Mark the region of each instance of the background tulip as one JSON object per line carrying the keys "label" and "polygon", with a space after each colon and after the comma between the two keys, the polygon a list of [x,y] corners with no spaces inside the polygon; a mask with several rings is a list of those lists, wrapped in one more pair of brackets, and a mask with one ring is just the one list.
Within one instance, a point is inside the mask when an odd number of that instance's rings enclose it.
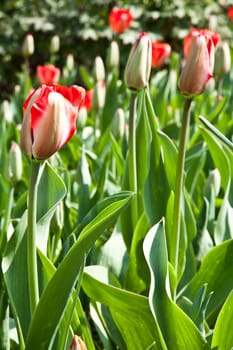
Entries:
{"label": "background tulip", "polygon": [[212,76],[214,64],[214,45],[212,41],[211,37],[207,37],[201,34],[192,38],[191,49],[189,54],[185,65],[182,71],[179,82],[179,86],[182,92],[186,95],[191,97],[202,93],[206,86],[209,80]]}
{"label": "background tulip", "polygon": [[184,39],[184,57],[187,58],[191,50],[192,38],[195,37],[199,36],[201,34],[205,36],[211,37],[213,43],[215,48],[216,48],[221,39],[221,37],[219,33],[208,29],[200,29],[193,27],[192,27],[190,31],[186,37]]}
{"label": "background tulip", "polygon": [[131,12],[129,10],[120,8],[114,7],[111,11],[109,15],[109,24],[112,30],[117,33],[119,34],[122,33],[128,29],[131,25],[132,19],[133,21],[133,16]]}
{"label": "background tulip", "polygon": [[171,47],[168,43],[156,41],[155,41],[153,42],[152,43],[152,67],[154,68],[158,68],[162,66],[170,56],[171,54]]}
{"label": "background tulip", "polygon": [[136,90],[140,90],[146,87],[148,83],[150,75],[151,70],[152,48],[151,40],[148,33],[142,32],[136,42],[132,48],[130,53],[128,59],[125,70],[125,78],[126,86],[131,89]]}
{"label": "background tulip", "polygon": [[21,133],[21,146],[23,151],[28,155],[38,159],[45,159],[49,157],[61,148],[65,144],[68,142],[75,132],[78,109],[84,98],[85,92],[83,88],[76,86],[67,87],[58,85],[43,85],[31,93],[25,102],[23,107],[24,111],[24,116]]}
{"label": "background tulip", "polygon": [[52,84],[58,82],[58,81],[60,77],[60,69],[52,64],[42,66],[42,65],[37,66],[36,72],[38,81],[41,83],[39,84]]}

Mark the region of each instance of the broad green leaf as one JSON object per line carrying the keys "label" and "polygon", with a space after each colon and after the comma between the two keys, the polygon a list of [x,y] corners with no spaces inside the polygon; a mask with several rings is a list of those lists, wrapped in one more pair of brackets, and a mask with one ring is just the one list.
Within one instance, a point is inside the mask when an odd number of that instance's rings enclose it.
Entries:
{"label": "broad green leaf", "polygon": [[84,257],[89,251],[96,240],[106,228],[114,222],[125,206],[129,204],[131,197],[130,195],[126,195],[124,199],[117,201],[113,198],[113,203],[111,204],[97,215],[82,231],[78,239],[67,254],[49,282],[41,297],[33,317],[26,342],[26,350],[34,348],[38,350],[47,350],[52,339],[55,335],[58,327],[61,320],[75,284],[78,276],[80,267]]}
{"label": "broad green leaf", "polygon": [[37,233],[36,237],[38,246],[46,255],[47,248],[47,244],[49,229],[50,222],[55,211],[58,203],[63,199],[66,193],[66,189],[64,183],[60,177],[54,170],[48,162],[46,162],[43,169],[38,188],[37,216]]}
{"label": "broad green leaf", "polygon": [[148,225],[148,221],[145,213],[143,213],[137,223],[134,233],[131,245],[130,254],[129,252],[130,257],[126,279],[126,289],[139,293],[147,289],[148,283],[149,273],[147,265],[145,261],[145,258],[143,254],[142,243],[149,228]]}
{"label": "broad green leaf", "polygon": [[215,326],[213,334],[212,343],[212,349],[221,350],[231,350],[233,347],[233,332],[231,331],[233,326],[233,291],[231,291],[226,300],[219,313]]}
{"label": "broad green leaf", "polygon": [[221,175],[222,185],[225,191],[223,200],[216,222],[214,232],[214,237],[217,244],[221,243],[224,239],[226,232],[226,222],[227,216],[228,198],[229,194],[231,185],[231,180],[232,176],[231,172],[230,163],[226,153],[217,138],[211,134],[207,129],[201,128],[201,131],[206,141],[212,157],[214,161],[217,168],[218,168]]}
{"label": "broad green leaf", "polygon": [[18,319],[20,329],[19,332],[22,332],[23,336],[26,337],[30,321],[30,312],[28,288],[27,263],[26,234],[25,236],[27,225],[27,213],[25,213],[20,220],[13,235],[7,245],[2,262],[2,270],[7,290],[8,295],[15,318]]}
{"label": "broad green leaf", "polygon": [[233,240],[229,240],[211,249],[206,255],[203,259],[200,268],[188,285],[182,294],[189,298],[192,301],[200,289],[204,284],[207,284],[207,294],[214,292],[209,302],[207,310],[207,317],[209,317],[215,313],[224,302],[229,293],[233,288],[233,279],[232,281],[233,269],[232,263],[233,255]]}
{"label": "broad green leaf", "polygon": [[146,102],[147,114],[151,132],[151,138],[150,147],[148,151],[148,175],[145,181],[145,185],[143,191],[143,198],[145,211],[149,221],[150,225],[153,225],[165,215],[166,208],[166,204],[170,193],[169,185],[167,180],[165,168],[161,151],[161,143],[158,132],[158,127],[156,118],[150,98],[149,93],[146,93],[145,100]]}
{"label": "broad green leaf", "polygon": [[165,349],[159,330],[153,318],[149,308],[148,300],[146,297],[109,285],[108,270],[99,266],[90,266],[85,269],[82,285],[85,292],[93,301],[97,301],[109,307],[112,317],[124,340],[126,345],[126,349],[145,349],[155,342],[156,344],[154,349]]}
{"label": "broad green leaf", "polygon": [[177,350],[184,349],[194,350],[199,349],[210,349],[196,326],[188,316],[171,300],[168,276],[168,260],[163,220],[150,229],[144,241],[144,253],[150,270],[151,278],[151,282],[149,294],[149,300],[151,311],[160,328],[167,347],[169,349]]}

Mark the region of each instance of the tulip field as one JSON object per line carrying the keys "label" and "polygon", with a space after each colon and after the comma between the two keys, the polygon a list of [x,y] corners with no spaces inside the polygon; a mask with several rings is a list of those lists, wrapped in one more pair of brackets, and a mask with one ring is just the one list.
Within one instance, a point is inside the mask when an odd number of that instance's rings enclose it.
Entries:
{"label": "tulip field", "polygon": [[[202,15],[208,17],[208,22],[195,22],[190,2],[182,12],[184,1],[175,0],[174,18],[182,20],[190,9],[190,21],[174,35],[166,30],[166,17],[175,29],[180,24],[176,21],[172,22],[172,5],[165,1],[143,1],[138,7],[124,1],[105,4],[99,18],[106,31],[107,46],[98,37],[101,46],[90,47],[80,54],[80,63],[72,47],[62,60],[68,36],[66,29],[49,36],[49,49],[45,52],[40,51],[39,31],[25,31],[20,47],[21,65],[8,75],[13,80],[7,85],[7,75],[1,67],[0,117],[0,350],[233,350],[233,100],[233,43],[229,37],[233,30],[233,5],[227,1],[209,1]],[[0,56],[4,52],[3,65],[14,67],[13,53],[6,54],[0,43]],[[161,36],[156,35],[151,22],[161,19]],[[80,11],[86,6],[77,0],[77,7]],[[81,36],[93,35],[90,28]],[[217,26],[217,18],[225,23]]]}

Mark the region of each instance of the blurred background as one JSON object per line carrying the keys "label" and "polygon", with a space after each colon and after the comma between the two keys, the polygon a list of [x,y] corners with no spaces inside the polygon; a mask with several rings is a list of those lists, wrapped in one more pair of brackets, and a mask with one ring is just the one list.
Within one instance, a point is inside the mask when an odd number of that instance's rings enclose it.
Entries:
{"label": "blurred background", "polygon": [[[121,57],[121,66],[123,70],[131,45],[137,37],[139,32],[144,31],[149,32],[153,40],[162,40],[170,43],[173,51],[182,52],[183,38],[188,32],[191,26],[202,28],[207,28],[218,31],[223,39],[228,41],[232,47],[232,36],[233,22],[226,13],[233,2],[229,0],[204,0],[200,1],[178,0],[133,0],[129,1],[93,0],[0,0],[0,99],[6,98],[13,90],[18,81],[18,73],[22,68],[24,61],[22,53],[22,44],[27,33],[33,34],[35,42],[35,52],[30,58],[30,73],[34,75],[37,65],[51,63],[51,40],[54,35],[58,35],[60,39],[60,48],[52,57],[53,63],[61,69],[64,65],[68,54],[72,54],[75,60],[76,70],[75,82],[80,83],[79,67],[83,66],[91,71],[95,56],[100,55],[105,61],[107,48],[113,39],[119,42]],[[113,6],[128,8],[133,13],[134,19],[130,29],[120,35],[113,33],[109,26],[108,16]]]}

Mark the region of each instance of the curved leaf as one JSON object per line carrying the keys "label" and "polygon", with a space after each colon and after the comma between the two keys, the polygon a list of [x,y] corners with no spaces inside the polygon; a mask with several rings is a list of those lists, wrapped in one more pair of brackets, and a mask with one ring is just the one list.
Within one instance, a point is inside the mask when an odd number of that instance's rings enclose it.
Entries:
{"label": "curved leaf", "polygon": [[170,294],[168,276],[168,260],[163,220],[161,221],[150,229],[144,241],[144,252],[151,274],[151,284],[149,294],[149,301],[151,310],[155,320],[158,322],[166,344],[168,349],[176,350],[187,349],[191,350],[202,349],[209,349],[208,345],[195,325],[192,321],[170,298]]}
{"label": "curved leaf", "polygon": [[55,335],[60,322],[65,310],[78,276],[80,267],[85,256],[92,246],[95,241],[108,226],[112,224],[116,219],[125,206],[127,206],[132,196],[126,195],[125,198],[118,201],[116,201],[113,195],[113,203],[111,204],[97,215],[82,231],[79,238],[65,257],[52,277],[42,295],[35,312],[30,327],[25,350],[37,349],[38,350],[47,350],[52,339]]}

